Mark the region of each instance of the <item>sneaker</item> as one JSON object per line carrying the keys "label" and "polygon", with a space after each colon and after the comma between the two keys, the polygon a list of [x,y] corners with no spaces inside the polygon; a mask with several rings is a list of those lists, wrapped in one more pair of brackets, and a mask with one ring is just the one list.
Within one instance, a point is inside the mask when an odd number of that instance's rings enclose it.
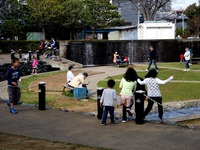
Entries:
{"label": "sneaker", "polygon": [[122,123],[126,123],[128,121],[126,120],[122,120]]}
{"label": "sneaker", "polygon": [[162,118],[161,120],[160,118],[160,124],[163,124],[164,123]]}
{"label": "sneaker", "polygon": [[185,71],[187,71],[187,69],[182,70]]}
{"label": "sneaker", "polygon": [[144,70],[148,72],[150,70],[146,69]]}
{"label": "sneaker", "polygon": [[11,107],[10,102],[7,102],[7,106],[10,108]]}
{"label": "sneaker", "polygon": [[101,126],[106,126],[106,124],[102,123]]}
{"label": "sneaker", "polygon": [[16,112],[18,111],[13,108],[11,108],[10,111],[10,113],[14,114],[18,113]]}
{"label": "sneaker", "polygon": [[187,69],[187,71],[190,71],[190,69]]}
{"label": "sneaker", "polygon": [[111,126],[115,126],[117,124],[115,123],[111,123]]}
{"label": "sneaker", "polygon": [[156,72],[159,72],[159,70],[156,70]]}

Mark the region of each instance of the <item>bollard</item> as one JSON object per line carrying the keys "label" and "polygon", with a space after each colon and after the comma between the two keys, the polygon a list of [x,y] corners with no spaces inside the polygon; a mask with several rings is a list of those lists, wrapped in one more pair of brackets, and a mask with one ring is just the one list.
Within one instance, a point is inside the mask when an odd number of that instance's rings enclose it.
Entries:
{"label": "bollard", "polygon": [[19,49],[19,58],[22,59],[22,49]]}
{"label": "bollard", "polygon": [[135,92],[135,106],[136,120],[136,124],[143,124],[144,122],[144,103],[145,97],[144,95],[145,91],[139,90]]}
{"label": "bollard", "polygon": [[102,88],[98,88],[97,91],[97,117],[100,121],[102,119],[103,109],[104,108],[100,106],[100,103],[101,97],[103,93],[104,89]]}
{"label": "bollard", "polygon": [[11,50],[11,61],[14,57],[15,59],[15,54],[14,50]]}
{"label": "bollard", "polygon": [[33,60],[32,59],[32,54],[31,56],[32,52],[31,50],[28,52],[29,56],[29,61]]}
{"label": "bollard", "polygon": [[46,106],[45,102],[46,104],[46,83],[44,82],[40,82],[38,85],[39,89],[38,94],[39,92],[39,105],[38,109],[41,110],[45,110],[46,109],[45,104]]}
{"label": "bollard", "polygon": [[38,49],[36,52],[37,58],[37,60],[40,60],[40,51]]}

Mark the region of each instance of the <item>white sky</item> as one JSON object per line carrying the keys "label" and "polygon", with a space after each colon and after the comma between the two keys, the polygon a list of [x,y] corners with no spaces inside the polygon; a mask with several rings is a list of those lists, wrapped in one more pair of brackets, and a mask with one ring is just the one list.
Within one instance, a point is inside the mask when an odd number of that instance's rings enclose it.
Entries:
{"label": "white sky", "polygon": [[198,6],[198,0],[172,0],[174,1],[173,4],[172,9],[178,10],[179,9],[186,9],[187,7],[188,6],[194,3],[197,3]]}

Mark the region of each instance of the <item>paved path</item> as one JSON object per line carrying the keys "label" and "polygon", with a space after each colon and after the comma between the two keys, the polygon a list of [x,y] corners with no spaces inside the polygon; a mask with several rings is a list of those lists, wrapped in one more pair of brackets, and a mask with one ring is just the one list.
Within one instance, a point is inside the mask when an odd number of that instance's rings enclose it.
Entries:
{"label": "paved path", "polygon": [[142,125],[137,125],[133,122],[129,122],[124,124],[120,122],[115,126],[111,126],[109,125],[104,127],[100,125],[100,121],[93,117],[75,113],[67,113],[59,111],[53,110],[43,111],[39,111],[34,108],[18,106],[19,113],[17,115],[13,115],[9,113],[5,103],[0,103],[0,132],[2,132],[44,139],[56,141],[73,143],[86,145],[98,147],[109,148],[119,150],[163,150],[200,150],[200,130],[198,129],[195,130],[172,126],[160,125],[153,124],[149,123]]}

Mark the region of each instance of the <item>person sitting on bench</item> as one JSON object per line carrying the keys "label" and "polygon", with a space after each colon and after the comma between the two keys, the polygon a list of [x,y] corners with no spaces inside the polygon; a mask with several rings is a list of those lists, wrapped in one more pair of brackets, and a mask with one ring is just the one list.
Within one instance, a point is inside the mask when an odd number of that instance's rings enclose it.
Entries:
{"label": "person sitting on bench", "polygon": [[73,70],[73,66],[69,66],[68,68],[67,77],[67,85],[72,81],[74,77]]}
{"label": "person sitting on bench", "polygon": [[81,73],[74,77],[70,83],[68,83],[68,86],[73,88],[84,87],[87,89],[87,84],[84,84],[85,80],[88,76],[88,73],[84,72],[86,73]]}

